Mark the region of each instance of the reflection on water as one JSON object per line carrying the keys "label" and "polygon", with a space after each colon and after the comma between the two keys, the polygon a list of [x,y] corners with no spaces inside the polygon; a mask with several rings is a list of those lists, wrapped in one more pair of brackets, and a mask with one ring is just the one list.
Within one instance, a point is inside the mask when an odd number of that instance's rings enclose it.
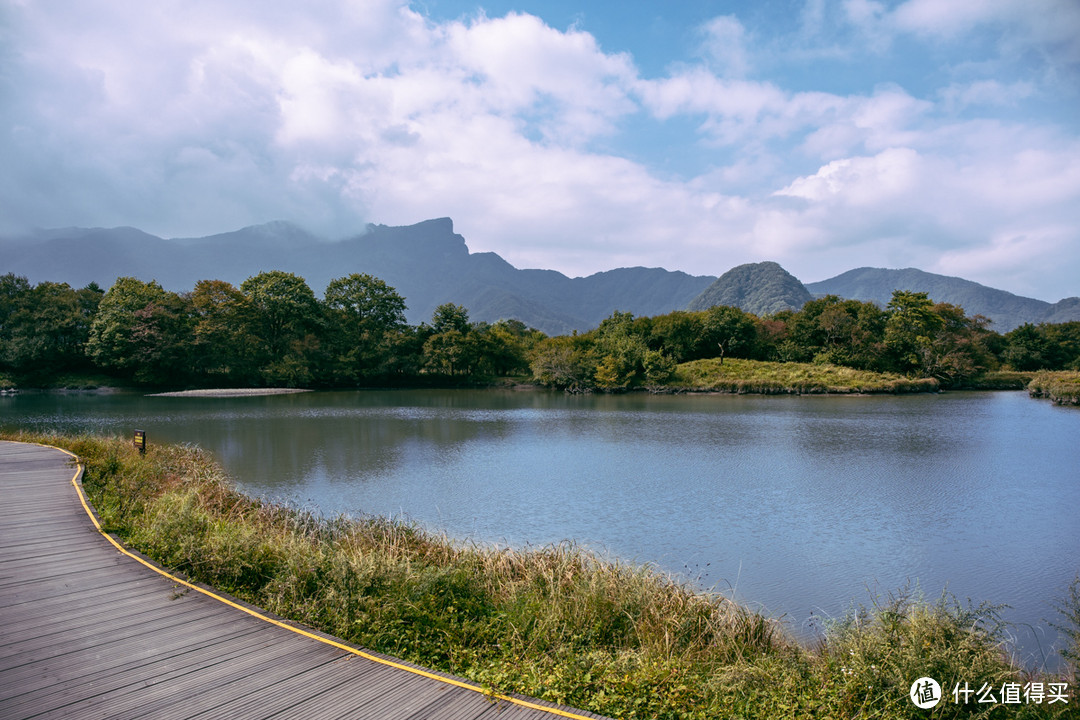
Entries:
{"label": "reflection on water", "polygon": [[[1057,619],[1052,607],[1080,569],[1080,470],[1080,412],[1028,399],[1023,393],[961,393],[900,397],[572,396],[540,392],[486,391],[375,391],[236,398],[151,398],[134,395],[26,395],[0,399],[0,425],[130,434],[135,427],[146,430],[151,441],[194,442],[212,450],[248,492],[312,504],[325,512],[401,514],[459,537],[517,544],[542,544],[569,538],[623,558],[653,563],[786,617],[794,631],[804,630],[811,615],[841,615],[852,601],[868,602],[867,589],[883,594],[915,582],[932,598],[946,588],[960,598],[1010,604],[1009,619],[1049,632],[1044,619]],[[1032,632],[1022,627],[1016,632],[1029,661],[1041,652]],[[1054,639],[1040,634],[1043,648]]]}

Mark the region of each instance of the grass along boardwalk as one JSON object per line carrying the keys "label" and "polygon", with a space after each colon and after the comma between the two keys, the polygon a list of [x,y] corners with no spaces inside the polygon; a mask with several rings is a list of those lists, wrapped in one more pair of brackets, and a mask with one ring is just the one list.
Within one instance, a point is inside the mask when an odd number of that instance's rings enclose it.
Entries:
{"label": "grass along boardwalk", "polygon": [[294,626],[211,590],[189,584],[120,547],[100,532],[78,489],[79,473],[65,451],[31,444],[0,441],[0,696],[0,716],[6,719],[62,717],[97,718],[432,718],[464,719],[598,718],[594,714],[519,697],[491,697],[469,683],[351,646],[316,632]]}

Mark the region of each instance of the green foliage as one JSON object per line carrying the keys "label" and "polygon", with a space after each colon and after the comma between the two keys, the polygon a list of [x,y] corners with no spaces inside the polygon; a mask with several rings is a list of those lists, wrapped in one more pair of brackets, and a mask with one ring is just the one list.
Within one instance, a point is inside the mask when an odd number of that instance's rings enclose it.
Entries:
{"label": "green foliage", "polygon": [[380,279],[364,274],[351,275],[331,281],[326,290],[324,302],[327,309],[328,325],[333,331],[326,334],[326,343],[332,366],[331,375],[335,382],[351,383],[388,374],[391,364],[391,353],[394,337],[405,328],[405,301],[396,291]]}
{"label": "green foliage", "polygon": [[467,309],[462,306],[450,303],[446,303],[437,307],[433,314],[431,326],[435,334],[450,331],[455,331],[465,334],[469,329],[469,318]]}
{"label": "green foliage", "polygon": [[64,372],[83,370],[91,367],[85,355],[90,325],[102,296],[100,289],[93,285],[78,291],[63,283],[43,282],[32,288],[25,280],[9,274],[0,279],[0,366],[8,367],[33,381],[48,378]]}
{"label": "green foliage", "polygon": [[1005,339],[1006,345],[1001,354],[1002,360],[1016,370],[1080,370],[1080,321],[1056,324],[1022,325],[1006,334]]}
{"label": "green foliage", "polygon": [[714,306],[707,310],[702,321],[702,333],[697,354],[700,357],[719,357],[722,361],[725,356],[746,357],[751,356],[756,338],[756,324],[753,316],[735,307],[727,306]]}
{"label": "green foliage", "polygon": [[541,384],[558,389],[576,392],[592,388],[597,368],[597,363],[592,336],[560,336],[541,340],[535,348],[530,366],[535,380]]}
{"label": "green foliage", "polygon": [[896,290],[887,306],[889,316],[886,325],[884,343],[891,355],[894,364],[901,372],[914,372],[920,369],[921,361],[920,349],[929,345],[932,337],[943,326],[943,322],[933,311],[933,303],[925,292],[916,292]]}
{"label": "green foliage", "polygon": [[154,281],[147,283],[131,277],[121,277],[102,297],[90,327],[86,350],[88,356],[101,368],[130,374],[137,382],[156,384],[172,382],[187,375],[188,343],[191,333],[190,317],[185,300],[174,293],[166,291]]}
{"label": "green foliage", "polygon": [[252,332],[254,325],[250,301],[242,292],[227,282],[216,280],[204,280],[197,283],[194,290],[188,297],[194,317],[194,326],[192,332],[192,365],[195,372],[207,378],[219,382],[249,384],[258,379],[258,352],[259,340]]}
{"label": "green foliage", "polygon": [[703,334],[703,323],[704,313],[696,312],[675,311],[666,315],[658,316],[652,319],[648,342],[650,348],[656,350],[661,349],[677,363],[698,358],[700,352],[699,348]]}
{"label": "green foliage", "polygon": [[[436,308],[430,324],[411,327],[404,322],[405,300],[384,281],[357,273],[331,281],[321,302],[299,276],[273,270],[250,278],[238,289],[222,281],[204,280],[183,296],[164,291],[157,283],[122,278],[104,295],[95,285],[79,290],[48,282],[32,288],[26,279],[9,274],[0,278],[0,369],[19,381],[51,386],[63,375],[84,376],[95,367],[137,383],[215,386],[231,385],[350,386],[373,384],[486,383],[497,377],[528,376],[542,385],[570,391],[660,389],[668,385],[677,364],[711,358],[807,363],[904,374],[913,380],[931,378],[944,387],[1014,387],[1019,379],[990,379],[996,370],[1080,369],[1080,322],[1021,326],[1005,337],[987,329],[985,317],[967,317],[959,306],[933,302],[926,293],[897,291],[886,310],[872,303],[827,296],[806,302],[800,311],[786,309],[761,318],[732,306],[716,305],[700,311],[678,311],[651,318],[616,311],[591,332],[551,339],[517,321],[471,322],[467,308],[449,302]],[[738,384],[739,391],[752,391],[758,380]],[[771,393],[777,386],[767,380],[762,386]]]}
{"label": "green foliage", "polygon": [[991,717],[1003,717],[1012,713],[1005,705],[998,705],[996,709],[953,703],[950,693],[957,684],[967,683],[977,689],[986,684],[1000,688],[1003,682],[1023,683],[1028,678],[1007,660],[1004,622],[1000,620],[1000,607],[985,604],[965,607],[946,594],[931,604],[907,588],[885,598],[873,598],[870,607],[860,606],[841,621],[826,628],[823,658],[832,672],[838,714],[844,717],[860,717],[872,713],[878,716],[919,718],[927,715],[909,700],[908,693],[913,681],[921,677],[932,677],[941,685],[944,701],[934,711],[934,717],[970,717],[989,711]]}
{"label": "green foliage", "polygon": [[241,284],[240,289],[247,301],[249,310],[245,315],[244,333],[257,341],[259,373],[268,384],[304,385],[311,376],[310,370],[318,350],[317,334],[322,324],[321,308],[312,291],[302,277],[282,271],[269,271],[249,278]]}

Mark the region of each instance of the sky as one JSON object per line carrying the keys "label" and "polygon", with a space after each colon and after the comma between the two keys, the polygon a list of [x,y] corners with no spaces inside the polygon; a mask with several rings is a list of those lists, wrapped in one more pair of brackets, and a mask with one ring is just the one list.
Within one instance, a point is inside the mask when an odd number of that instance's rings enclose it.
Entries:
{"label": "sky", "polygon": [[649,266],[716,276],[743,262],[775,261],[807,283],[857,267],[918,267],[1053,302],[1080,291],[1080,0],[681,0],[677,2],[532,0],[160,0],[0,0],[0,232],[11,234],[32,228],[134,226],[163,237],[199,237],[281,218],[329,239],[355,235],[369,223],[404,225],[449,215],[473,252],[493,250],[517,267],[552,268],[574,277],[623,266]]}

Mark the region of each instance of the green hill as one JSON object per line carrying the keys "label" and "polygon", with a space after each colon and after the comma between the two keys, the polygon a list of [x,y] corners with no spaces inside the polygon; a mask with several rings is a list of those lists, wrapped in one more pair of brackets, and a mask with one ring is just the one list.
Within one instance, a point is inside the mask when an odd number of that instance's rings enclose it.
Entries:
{"label": "green hill", "polygon": [[774,262],[761,262],[737,266],[725,273],[688,304],[687,310],[703,310],[718,305],[733,306],[760,316],[772,314],[787,309],[798,310],[808,301],[812,299],[812,295],[800,281]]}

